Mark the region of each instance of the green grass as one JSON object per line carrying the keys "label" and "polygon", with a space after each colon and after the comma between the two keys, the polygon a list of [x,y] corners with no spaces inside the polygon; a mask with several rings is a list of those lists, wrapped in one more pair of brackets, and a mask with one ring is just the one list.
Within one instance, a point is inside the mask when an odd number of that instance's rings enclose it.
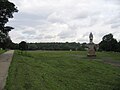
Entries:
{"label": "green grass", "polygon": [[4,53],[6,50],[0,50],[0,54]]}
{"label": "green grass", "polygon": [[43,51],[29,52],[25,52],[21,54],[19,54],[21,53],[16,51],[14,55],[14,57],[9,70],[9,74],[7,80],[5,88],[7,90],[120,90],[120,68],[107,64],[103,63],[102,60],[104,58],[111,58],[115,60],[120,60],[120,53],[114,53],[98,52],[97,55],[98,55],[96,58],[92,59],[86,57],[86,52],[78,52],[52,51]]}
{"label": "green grass", "polygon": [[105,59],[110,59],[118,61],[120,61],[120,53],[116,52],[98,52],[97,55],[98,53],[98,57]]}

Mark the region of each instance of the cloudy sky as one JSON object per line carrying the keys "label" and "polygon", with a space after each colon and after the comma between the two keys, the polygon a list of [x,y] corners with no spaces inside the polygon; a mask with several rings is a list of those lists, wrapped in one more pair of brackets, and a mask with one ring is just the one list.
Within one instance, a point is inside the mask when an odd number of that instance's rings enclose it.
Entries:
{"label": "cloudy sky", "polygon": [[82,42],[90,42],[87,40],[89,40],[88,36],[91,31],[94,35],[94,42],[96,43],[100,42],[103,36],[109,33],[113,33],[114,37],[118,40],[120,40],[120,0],[9,0],[12,2],[18,7],[19,11],[18,13],[14,14],[14,19],[10,19],[10,22],[6,25],[10,25],[16,28],[10,32],[11,39],[15,42],[19,43],[22,40],[29,42]]}

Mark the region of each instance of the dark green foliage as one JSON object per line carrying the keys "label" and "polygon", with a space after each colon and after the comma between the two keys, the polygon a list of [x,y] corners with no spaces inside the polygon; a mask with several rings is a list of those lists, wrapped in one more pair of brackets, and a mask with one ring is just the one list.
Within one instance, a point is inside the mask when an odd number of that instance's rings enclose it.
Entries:
{"label": "dark green foliage", "polygon": [[5,50],[0,50],[0,54],[2,54],[7,51]]}
{"label": "dark green foliage", "polygon": [[0,3],[0,20],[1,24],[0,25],[5,25],[3,24],[7,23],[9,18],[13,18],[13,14],[14,12],[18,12],[18,11],[14,4],[13,3],[8,1],[9,0],[3,0],[5,1],[1,0]]}
{"label": "dark green foliage", "polygon": [[21,41],[19,44],[19,49],[22,50],[27,50],[28,48],[28,46],[26,42],[25,41]]}
{"label": "dark green foliage", "polygon": [[79,45],[81,44],[77,43],[79,44],[75,43],[40,43],[42,44],[38,43],[35,45],[37,45],[39,49],[46,50],[75,50],[77,47],[79,49],[80,46]]}
{"label": "dark green foliage", "polygon": [[19,48],[19,44],[15,43],[11,42],[13,43],[10,43],[9,48],[14,50],[18,50]]}
{"label": "dark green foliage", "polygon": [[118,43],[118,47],[117,51],[120,52],[120,40]]}
{"label": "dark green foliage", "polygon": [[38,46],[34,43],[29,43],[28,46],[28,50],[37,50],[38,48]]}
{"label": "dark green foliage", "polygon": [[14,12],[18,12],[17,8],[15,6],[12,2],[10,2],[7,0],[0,0],[0,48],[4,48],[2,49],[8,48],[8,44],[10,44],[11,40],[8,33],[10,32],[8,31],[12,31],[10,30],[14,28],[13,27],[7,26],[4,25],[9,21],[9,18],[13,18],[13,14]]}
{"label": "dark green foliage", "polygon": [[108,41],[107,42],[112,40],[113,38],[113,36],[110,32],[110,34],[104,36],[102,40],[104,41]]}
{"label": "dark green foliage", "polygon": [[99,49],[105,51],[118,51],[118,48],[120,48],[118,43],[116,39],[114,39],[112,34],[107,34],[109,35],[105,35],[102,40],[99,44]]}
{"label": "dark green foliage", "polygon": [[28,50],[70,50],[74,51],[81,50],[85,50],[85,45],[84,44],[76,43],[75,42],[71,43],[65,42],[67,43],[28,43]]}
{"label": "dark green foliage", "polygon": [[[81,44],[79,43],[72,42],[72,43],[67,42],[65,43],[58,43],[52,42],[50,43],[27,43],[28,48],[26,49],[29,50],[65,50],[69,51],[67,50],[76,51],[85,51],[86,45],[86,43]],[[17,44],[13,43],[12,43],[10,47],[12,49],[20,49],[18,44],[16,43]]]}

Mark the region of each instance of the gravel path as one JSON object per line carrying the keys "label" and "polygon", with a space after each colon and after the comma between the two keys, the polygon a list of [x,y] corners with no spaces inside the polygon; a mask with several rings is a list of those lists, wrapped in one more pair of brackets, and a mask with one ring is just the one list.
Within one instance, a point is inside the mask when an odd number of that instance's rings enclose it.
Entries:
{"label": "gravel path", "polygon": [[14,51],[15,50],[11,50],[9,51],[8,51],[0,55],[0,90],[4,90],[2,89],[4,88],[7,76],[9,67],[12,60],[13,55]]}

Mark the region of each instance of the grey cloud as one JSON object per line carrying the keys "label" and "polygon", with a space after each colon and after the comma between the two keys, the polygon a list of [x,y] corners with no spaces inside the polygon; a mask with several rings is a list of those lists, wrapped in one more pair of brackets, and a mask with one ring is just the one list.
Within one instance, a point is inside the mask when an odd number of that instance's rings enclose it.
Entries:
{"label": "grey cloud", "polygon": [[24,20],[38,20],[41,19],[39,20],[44,19],[48,16],[45,14],[41,14],[43,13],[39,14],[35,13],[36,14],[32,13],[27,13],[23,12],[25,13],[21,12],[17,12],[19,13],[14,16],[17,18],[19,18],[20,21],[21,19]]}
{"label": "grey cloud", "polygon": [[24,36],[20,36],[15,39],[25,40],[24,39],[26,38]]}
{"label": "grey cloud", "polygon": [[46,39],[50,39],[55,38],[55,36],[50,35],[43,37]]}
{"label": "grey cloud", "polygon": [[90,32],[87,32],[83,34],[82,37],[84,38],[89,36]]}
{"label": "grey cloud", "polygon": [[77,41],[80,42],[88,42],[88,39],[86,38],[78,38]]}
{"label": "grey cloud", "polygon": [[111,28],[120,28],[120,23],[116,23],[118,24],[113,24],[112,23]]}
{"label": "grey cloud", "polygon": [[84,19],[89,17],[90,16],[94,14],[88,10],[82,10],[81,12],[81,9],[77,15],[76,13],[77,17],[76,15],[74,19]]}
{"label": "grey cloud", "polygon": [[48,16],[47,20],[50,22],[55,23],[65,23],[67,20],[67,15],[66,17],[65,13],[59,12],[54,12],[49,15]]}
{"label": "grey cloud", "polygon": [[33,35],[37,34],[36,33],[35,31],[23,31],[22,34]]}
{"label": "grey cloud", "polygon": [[44,38],[44,34],[40,34],[36,36],[35,35],[34,39],[40,40]]}
{"label": "grey cloud", "polygon": [[62,39],[70,38],[74,38],[76,35],[76,31],[72,30],[67,30],[69,31],[64,31],[60,32],[57,36],[58,36]]}
{"label": "grey cloud", "polygon": [[112,18],[111,18],[108,20],[104,22],[104,24],[108,24],[111,25],[111,28],[116,28],[120,27],[120,16],[118,16],[120,15],[116,16]]}
{"label": "grey cloud", "polygon": [[40,14],[36,15],[38,14],[34,14],[24,13],[21,12],[15,15],[15,19],[11,20],[11,22],[9,22],[9,24],[14,26],[15,24],[16,27],[21,26],[25,26],[23,25],[29,26],[33,26],[46,23],[46,19],[48,15],[46,14]]}
{"label": "grey cloud", "polygon": [[75,18],[78,19],[83,19],[88,17],[89,15],[86,13],[82,13],[80,14]]}
{"label": "grey cloud", "polygon": [[115,4],[120,5],[120,0],[106,0],[104,1],[110,2]]}
{"label": "grey cloud", "polygon": [[[15,14],[15,15],[14,19],[9,22],[8,24],[16,28],[12,31],[18,31],[16,32],[21,34],[20,35],[16,40],[14,37],[16,35],[12,35],[10,36],[14,38],[14,41],[22,40],[24,39],[30,41],[42,41],[40,40],[47,41],[57,41],[61,40],[68,41],[72,39],[70,38],[75,38],[74,40],[80,39],[77,41],[86,41],[87,39],[87,33],[93,31],[97,37],[98,41],[100,37],[107,32],[112,32],[113,30],[117,31],[119,29],[120,21],[120,0],[90,0],[92,1],[84,0],[60,0],[59,3],[55,0],[50,1],[48,0],[30,0],[32,1],[27,0],[23,0],[19,1],[15,0],[11,0],[11,1],[15,1],[19,8],[19,13]],[[79,32],[81,35],[80,37],[78,34]],[[34,7],[33,5],[34,3]]]}

